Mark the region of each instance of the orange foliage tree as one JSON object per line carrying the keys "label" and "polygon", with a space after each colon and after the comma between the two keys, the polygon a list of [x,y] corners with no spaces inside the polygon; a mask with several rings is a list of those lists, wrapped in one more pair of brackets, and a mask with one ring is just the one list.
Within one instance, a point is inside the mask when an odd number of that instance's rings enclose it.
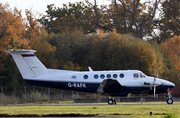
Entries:
{"label": "orange foliage tree", "polygon": [[4,65],[3,60],[5,59],[6,55],[5,51],[8,49],[12,48],[16,48],[23,47],[28,48],[28,41],[24,38],[23,34],[25,33],[25,24],[24,20],[21,15],[21,11],[20,11],[16,8],[13,9],[13,10],[9,8],[9,4],[7,2],[4,6],[1,2],[0,5],[0,58],[1,56],[0,63],[1,61],[0,70],[1,71],[5,70],[3,68]]}
{"label": "orange foliage tree", "polygon": [[166,42],[164,42],[161,46],[161,48],[168,58],[172,60],[172,62],[175,66],[177,70],[180,70],[180,36],[175,36],[171,38]]}
{"label": "orange foliage tree", "polygon": [[27,9],[25,10],[27,22],[26,23],[26,31],[25,35],[29,40],[32,44],[33,43],[36,42],[41,35],[41,27],[38,20],[37,21],[36,15],[31,12],[32,11]]}
{"label": "orange foliage tree", "polygon": [[49,68],[57,68],[57,60],[55,59],[55,55],[56,47],[51,45],[52,44],[48,43],[48,39],[52,37],[53,34],[48,34],[46,30],[42,27],[41,27],[39,22],[37,18],[36,19],[36,15],[31,12],[31,10],[26,9],[26,15],[28,23],[27,21],[26,26],[26,31],[25,36],[29,41],[30,42],[29,44],[31,48],[37,51],[36,55],[43,63],[44,64]]}

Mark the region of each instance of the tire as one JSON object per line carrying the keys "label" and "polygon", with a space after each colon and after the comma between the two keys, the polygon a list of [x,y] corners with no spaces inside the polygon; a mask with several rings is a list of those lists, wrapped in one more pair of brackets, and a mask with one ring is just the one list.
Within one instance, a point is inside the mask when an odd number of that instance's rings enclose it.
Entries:
{"label": "tire", "polygon": [[113,105],[116,105],[116,100],[113,100]]}
{"label": "tire", "polygon": [[167,104],[173,104],[173,99],[172,98],[168,98],[167,100]]}
{"label": "tire", "polygon": [[113,100],[111,99],[110,99],[107,101],[109,105],[112,105],[113,104]]}

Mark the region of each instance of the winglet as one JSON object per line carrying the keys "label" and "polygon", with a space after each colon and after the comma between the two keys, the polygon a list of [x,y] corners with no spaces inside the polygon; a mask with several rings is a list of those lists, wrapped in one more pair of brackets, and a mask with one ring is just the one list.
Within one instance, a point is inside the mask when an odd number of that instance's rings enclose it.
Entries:
{"label": "winglet", "polygon": [[89,66],[88,68],[90,72],[93,72],[92,68]]}

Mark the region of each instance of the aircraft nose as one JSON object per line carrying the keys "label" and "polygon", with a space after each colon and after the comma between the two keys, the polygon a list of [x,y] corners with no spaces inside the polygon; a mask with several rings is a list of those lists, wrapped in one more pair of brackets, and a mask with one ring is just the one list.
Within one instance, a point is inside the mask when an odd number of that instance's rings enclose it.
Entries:
{"label": "aircraft nose", "polygon": [[165,84],[170,88],[174,88],[175,86],[175,84],[171,82],[169,82]]}
{"label": "aircraft nose", "polygon": [[173,83],[171,83],[172,88],[175,87],[175,84]]}

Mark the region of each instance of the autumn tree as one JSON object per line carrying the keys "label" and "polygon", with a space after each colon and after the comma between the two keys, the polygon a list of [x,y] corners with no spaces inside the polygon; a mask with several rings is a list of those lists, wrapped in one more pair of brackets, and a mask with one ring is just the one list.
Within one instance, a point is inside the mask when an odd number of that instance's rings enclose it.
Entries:
{"label": "autumn tree", "polygon": [[156,12],[157,11],[160,0],[158,0],[146,2],[141,3],[140,0],[114,0],[110,6],[110,9],[108,10],[108,14],[111,15],[111,22],[112,22],[114,27],[116,28],[119,33],[124,34],[129,34],[133,35],[142,39],[143,38],[147,35],[151,36],[152,34],[152,32],[155,27],[153,27],[153,24]]}
{"label": "autumn tree", "polygon": [[75,31],[60,33],[62,34],[54,34],[50,40],[49,39],[50,44],[57,47],[56,53],[58,61],[58,68],[75,69],[74,67],[81,67],[81,70],[87,70],[87,67],[90,66],[95,70],[119,70],[136,69],[141,70],[145,73],[149,75],[153,75],[154,76],[155,71],[159,73],[159,75],[163,75],[163,56],[158,52],[147,42],[134,37],[129,35],[121,35],[114,31],[111,33],[107,33],[99,30],[99,34],[94,34],[86,36],[82,31],[74,30]]}
{"label": "autumn tree", "polygon": [[150,44],[145,41],[141,40],[130,35],[121,35],[114,31],[108,35],[104,38],[98,39],[93,42],[89,52],[86,59],[86,66],[90,66],[95,70],[122,70],[135,69],[140,70],[147,74],[148,75],[154,76],[154,74],[155,70],[159,72],[160,76],[163,72],[163,58]]}
{"label": "autumn tree", "polygon": [[166,42],[164,42],[161,46],[161,48],[165,54],[166,54],[169,59],[171,59],[173,64],[175,65],[176,69],[180,71],[180,36],[175,36],[171,38]]}
{"label": "autumn tree", "polygon": [[154,29],[156,28],[154,25],[155,17],[158,7],[160,0],[158,0],[146,2],[141,3],[140,0],[114,0],[107,8],[107,5],[103,5],[99,6],[97,4],[97,0],[94,0],[94,2],[90,2],[89,0],[85,0],[86,6],[85,4],[81,2],[77,3],[69,3],[69,5],[64,4],[62,8],[56,7],[52,4],[47,6],[48,10],[46,11],[48,15],[44,16],[40,19],[41,23],[45,26],[49,33],[52,32],[56,33],[60,33],[66,29],[69,30],[73,29],[75,27],[83,30],[85,34],[87,34],[98,31],[96,30],[98,29],[102,29],[109,32],[112,32],[114,28],[117,29],[117,32],[123,34],[130,34],[134,36],[138,37],[142,39],[146,36],[153,36],[154,34]]}
{"label": "autumn tree", "polygon": [[86,56],[86,58],[84,60],[84,64],[86,65],[83,65],[87,68],[89,66],[91,66],[93,70],[111,70],[108,67],[108,59],[106,55],[108,44],[108,40],[105,38],[100,38],[100,39],[96,37],[92,37],[92,42],[90,47],[89,52]]}
{"label": "autumn tree", "polygon": [[0,5],[1,14],[0,15],[0,21],[1,25],[0,29],[1,33],[0,35],[1,41],[1,48],[0,46],[1,51],[5,51],[5,50],[10,48],[14,48],[17,46],[13,45],[13,46],[9,43],[14,41],[17,45],[18,46],[24,45],[24,46],[28,45],[28,43],[23,37],[23,35],[25,31],[25,22],[21,15],[21,10],[20,12],[17,8],[11,9],[10,9],[8,4],[2,5],[2,2]]}
{"label": "autumn tree", "polygon": [[21,15],[21,11],[20,11],[16,8],[13,9],[13,10],[9,8],[9,4],[7,2],[4,6],[1,2],[0,4],[0,25],[0,44],[1,42],[0,48],[0,52],[1,62],[0,69],[1,71],[5,70],[3,68],[4,65],[2,61],[6,56],[5,52],[7,49],[23,47],[26,48],[28,47],[28,42],[23,36],[23,35],[25,32],[25,24],[24,20]]}
{"label": "autumn tree", "polygon": [[179,36],[175,36],[169,39],[168,40],[168,41],[161,44],[160,47],[164,53],[164,65],[163,72],[164,70],[163,76],[164,78],[169,80],[176,84],[176,86],[179,86],[180,84],[179,77],[180,79],[180,72],[179,67],[180,67],[179,63],[180,59],[179,60],[180,52],[179,54],[180,50],[180,46],[179,48],[180,42],[180,38]]}
{"label": "autumn tree", "polygon": [[25,29],[25,20],[26,19],[22,18],[21,11],[20,11],[16,8],[12,9],[10,8],[8,3],[4,4],[0,3],[0,45],[0,64],[1,82],[1,86],[6,87],[9,89],[16,91],[17,86],[18,87],[22,87],[23,84],[22,79],[18,70],[11,55],[8,55],[8,54],[4,52],[9,49],[25,48],[29,48],[29,43],[27,39],[24,36],[26,30]]}
{"label": "autumn tree", "polygon": [[41,25],[42,23],[44,27],[45,26],[48,31],[48,33],[52,32],[56,33],[60,33],[64,31],[65,30],[70,30],[76,28],[82,29],[85,30],[89,29],[93,26],[90,26],[89,21],[90,23],[92,19],[93,20],[91,16],[92,15],[92,11],[90,7],[86,6],[85,4],[81,2],[76,2],[78,3],[69,3],[68,5],[64,4],[63,5],[62,9],[53,5],[55,4],[47,5],[48,10],[46,10],[47,15],[45,15],[40,19]]}
{"label": "autumn tree", "polygon": [[26,31],[24,35],[29,41],[31,43],[32,43],[36,42],[41,35],[41,30],[40,32],[41,28],[40,24],[37,18],[36,17],[37,14],[32,13],[31,8],[30,10],[26,9],[25,11],[26,15],[26,20],[27,18],[26,23]]}
{"label": "autumn tree", "polygon": [[85,0],[85,3],[89,5],[88,6],[92,9],[92,13],[91,18],[92,19],[88,24],[92,26],[91,28],[84,32],[84,33],[88,34],[89,33],[95,32],[99,29],[101,29],[105,31],[112,32],[113,30],[113,28],[111,24],[111,20],[110,22],[111,19],[107,13],[107,9],[108,9],[107,5],[102,5],[99,7],[98,8],[97,1],[98,0],[94,0],[94,2],[93,3],[88,0]]}
{"label": "autumn tree", "polygon": [[56,66],[57,60],[55,59],[55,55],[56,47],[48,43],[48,39],[52,37],[53,34],[48,34],[45,28],[41,27],[39,22],[37,18],[36,19],[36,14],[32,13],[32,11],[27,9],[26,10],[26,18],[27,16],[26,30],[25,37],[28,38],[29,42],[30,42],[29,44],[32,49],[37,51],[36,55],[43,63],[44,64],[49,68],[57,68],[57,64]]}
{"label": "autumn tree", "polygon": [[[89,38],[87,38],[87,35],[83,34],[83,31],[76,29],[72,30],[74,31],[67,31],[62,33],[54,34],[50,40],[49,41],[50,44],[56,47],[56,56],[58,60],[58,64],[57,62],[58,68],[62,68],[70,70],[68,69],[72,68],[77,67],[82,67],[80,66],[84,65],[84,59],[87,54],[89,50],[90,44],[91,42]],[[77,68],[74,70],[78,70]]]}
{"label": "autumn tree", "polygon": [[63,69],[68,70],[80,71],[81,70],[81,66],[80,68],[78,64],[73,64],[73,62],[71,61],[67,61],[69,62],[65,62],[67,63],[63,65]]}
{"label": "autumn tree", "polygon": [[158,36],[159,42],[163,41],[163,42],[168,40],[170,38],[176,35],[179,36],[180,34],[180,18],[179,20],[180,14],[180,4],[179,0],[172,0],[174,1],[165,0],[162,4],[162,13],[161,11],[160,16],[161,20],[160,18],[156,23],[157,27],[160,31],[159,38]]}

